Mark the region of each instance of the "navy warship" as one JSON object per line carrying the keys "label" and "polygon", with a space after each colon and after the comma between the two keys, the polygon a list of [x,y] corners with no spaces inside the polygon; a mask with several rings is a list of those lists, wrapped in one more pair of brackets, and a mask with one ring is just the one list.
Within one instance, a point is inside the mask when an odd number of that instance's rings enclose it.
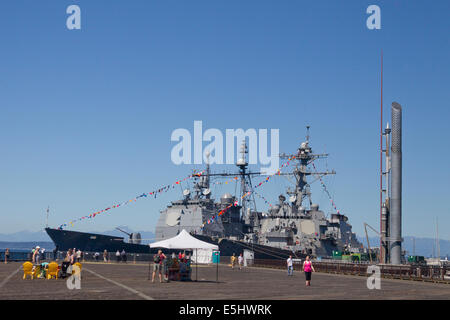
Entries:
{"label": "navy warship", "polygon": [[[290,255],[301,258],[308,254],[317,257],[331,257],[333,251],[346,251],[352,253],[361,252],[362,246],[348,222],[348,217],[338,211],[327,218],[323,211],[319,210],[319,205],[312,202],[310,183],[308,181],[308,176],[314,176],[316,180],[326,175],[335,174],[335,171],[318,172],[310,168],[315,160],[327,157],[328,154],[314,154],[309,143],[309,127],[307,127],[306,141],[302,143],[295,154],[280,154],[281,159],[293,159],[296,163],[292,172],[276,174],[293,176],[295,180],[295,187],[286,191],[289,196],[288,203],[284,194],[278,195],[279,203],[273,206],[266,212],[257,211],[251,177],[262,173],[248,171],[247,148],[244,141],[241,147],[241,156],[236,165],[239,169],[239,173],[229,174],[223,173],[211,174],[208,162],[205,175],[200,177],[194,187],[194,195],[187,188],[184,192],[184,198],[174,202],[161,212],[156,228],[156,241],[176,236],[184,228],[200,239],[218,244],[222,255],[227,256],[241,252],[245,249],[253,252],[254,258],[267,259],[286,257]],[[225,192],[217,203],[211,198],[210,177],[236,175],[240,177],[240,197],[233,196]],[[203,224],[216,215],[221,210],[238,201],[239,205],[232,205],[229,211],[210,224]],[[241,196],[249,193],[253,196],[247,197]]]}
{"label": "navy warship", "polygon": [[[288,175],[295,178],[295,186],[286,190],[289,200],[282,194],[278,197],[279,203],[273,206],[266,212],[256,210],[252,177],[261,176],[261,172],[251,172],[248,167],[247,157],[248,151],[244,140],[242,144],[240,158],[236,163],[238,173],[211,173],[209,160],[206,165],[206,174],[195,175],[193,190],[185,188],[181,199],[174,201],[161,212],[155,231],[156,242],[175,236],[184,229],[199,239],[218,245],[223,257],[241,253],[245,250],[250,251],[255,259],[280,259],[291,255],[298,258],[303,258],[307,255],[326,258],[331,257],[333,251],[361,252],[362,245],[356,238],[348,221],[348,217],[338,211],[327,217],[312,200],[309,177],[314,177],[315,181],[326,175],[335,174],[335,171],[316,172],[314,161],[329,156],[325,154],[314,154],[310,146],[309,139],[309,127],[307,127],[306,141],[301,143],[295,154],[280,154],[280,159],[289,159],[295,162],[293,172],[279,173],[276,175]],[[61,251],[76,247],[86,251],[113,251],[125,249],[128,253],[149,253],[149,246],[141,243],[140,234],[128,234],[129,238],[127,243],[124,238],[65,230],[46,228],[48,234]],[[228,177],[232,176],[241,181],[239,194],[224,193],[217,202],[213,197],[210,187],[211,177]],[[218,216],[219,211],[226,211],[223,215]],[[206,223],[214,217],[214,223]]]}

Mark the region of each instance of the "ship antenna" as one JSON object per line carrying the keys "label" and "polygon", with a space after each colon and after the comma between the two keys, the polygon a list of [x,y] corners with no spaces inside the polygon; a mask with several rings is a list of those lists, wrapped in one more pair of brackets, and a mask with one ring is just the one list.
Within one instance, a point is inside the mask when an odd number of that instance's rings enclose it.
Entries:
{"label": "ship antenna", "polygon": [[[380,92],[381,90],[380,99],[380,233],[383,234],[383,50],[381,50],[381,61]],[[382,263],[386,258],[386,253],[383,247],[383,236],[380,236],[380,262]]]}
{"label": "ship antenna", "polygon": [[48,223],[49,209],[49,205],[46,211],[46,228],[48,228]]}
{"label": "ship antenna", "polygon": [[209,188],[210,186],[210,154],[209,150],[206,154],[207,159],[206,164],[206,188]]}
{"label": "ship antenna", "polygon": [[248,152],[245,140],[243,140],[241,146],[240,150],[241,156],[238,160],[236,165],[238,166],[240,170],[241,180],[241,198],[240,200],[242,215],[246,215],[246,200],[243,196],[247,193],[246,186],[246,180],[245,182],[246,175],[246,171],[248,164],[246,160],[246,155]]}

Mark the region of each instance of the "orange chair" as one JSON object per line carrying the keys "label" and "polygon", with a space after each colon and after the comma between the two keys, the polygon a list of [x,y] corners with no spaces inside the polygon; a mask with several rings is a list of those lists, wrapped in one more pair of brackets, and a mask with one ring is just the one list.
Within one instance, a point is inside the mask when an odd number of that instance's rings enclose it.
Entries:
{"label": "orange chair", "polygon": [[22,265],[24,272],[23,280],[24,278],[25,280],[27,276],[30,275],[31,279],[34,279],[36,275],[36,271],[33,267],[33,264],[30,262],[26,262]]}
{"label": "orange chair", "polygon": [[58,264],[55,262],[51,262],[50,264],[49,262],[47,273],[47,279],[50,279],[54,277],[57,279],[58,279]]}

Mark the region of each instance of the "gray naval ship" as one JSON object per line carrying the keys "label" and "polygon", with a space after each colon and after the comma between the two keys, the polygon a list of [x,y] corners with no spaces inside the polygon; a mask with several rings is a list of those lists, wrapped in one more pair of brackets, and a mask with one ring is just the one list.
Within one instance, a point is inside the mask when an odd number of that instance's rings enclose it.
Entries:
{"label": "gray naval ship", "polygon": [[[211,173],[209,163],[207,163],[206,173],[195,180],[194,190],[184,189],[182,199],[172,202],[160,215],[155,231],[156,241],[166,239],[174,236],[184,229],[198,238],[219,245],[222,256],[230,256],[234,253],[239,254],[245,249],[250,250],[256,259],[264,259],[285,258],[290,255],[300,258],[310,255],[323,258],[331,257],[333,251],[360,252],[363,246],[357,239],[346,216],[337,211],[328,218],[312,200],[309,177],[313,177],[315,182],[326,175],[335,174],[335,171],[317,172],[312,162],[325,157],[329,154],[314,154],[309,144],[309,127],[307,127],[306,141],[302,143],[295,154],[281,154],[280,159],[289,159],[295,162],[292,172],[276,174],[295,177],[295,187],[286,190],[289,200],[282,194],[278,197],[279,203],[273,206],[266,212],[257,211],[251,177],[261,175],[260,172],[248,171],[247,148],[244,141],[241,147],[241,156],[236,165],[239,169],[239,173]],[[236,197],[228,193],[223,194],[217,203],[212,197],[210,186],[210,178],[218,176],[224,177],[231,176],[240,177],[240,196]],[[216,218],[214,223],[202,225],[231,204],[235,204],[222,215]],[[249,191],[252,196],[242,198]]]}

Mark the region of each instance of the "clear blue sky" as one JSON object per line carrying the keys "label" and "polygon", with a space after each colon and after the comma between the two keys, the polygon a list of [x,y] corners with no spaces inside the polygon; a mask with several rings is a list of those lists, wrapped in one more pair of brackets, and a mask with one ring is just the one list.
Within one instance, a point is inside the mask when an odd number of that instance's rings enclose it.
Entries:
{"label": "clear blue sky", "polygon": [[[46,205],[51,206],[50,225],[55,226],[123,201],[188,175],[192,166],[175,166],[170,160],[170,133],[177,128],[193,129],[193,120],[202,120],[205,128],[280,128],[280,150],[293,153],[305,136],[305,125],[311,125],[311,142],[315,152],[329,152],[332,156],[321,166],[335,169],[338,175],[325,179],[339,209],[349,216],[356,232],[362,236],[363,222],[379,227],[379,155],[380,49],[384,50],[384,114],[389,115],[392,100],[403,104],[404,124],[403,235],[434,236],[434,218],[438,216],[440,237],[450,240],[449,167],[450,36],[450,1],[276,1],[272,0],[108,1],[47,0],[33,1],[4,0],[0,5],[0,233],[8,233],[25,229],[37,231],[44,226]],[[160,198],[142,200],[86,222],[77,223],[74,228],[81,231],[106,230],[122,224],[140,230],[153,230],[160,212],[169,201],[181,196],[178,189]],[[71,3],[81,6],[82,30],[70,32],[66,27],[66,9]],[[381,6],[382,30],[367,30],[365,10],[371,3]],[[281,188],[289,184],[281,179],[259,189],[270,201],[276,202]],[[328,214],[332,208],[318,183],[313,186],[314,198]]]}

